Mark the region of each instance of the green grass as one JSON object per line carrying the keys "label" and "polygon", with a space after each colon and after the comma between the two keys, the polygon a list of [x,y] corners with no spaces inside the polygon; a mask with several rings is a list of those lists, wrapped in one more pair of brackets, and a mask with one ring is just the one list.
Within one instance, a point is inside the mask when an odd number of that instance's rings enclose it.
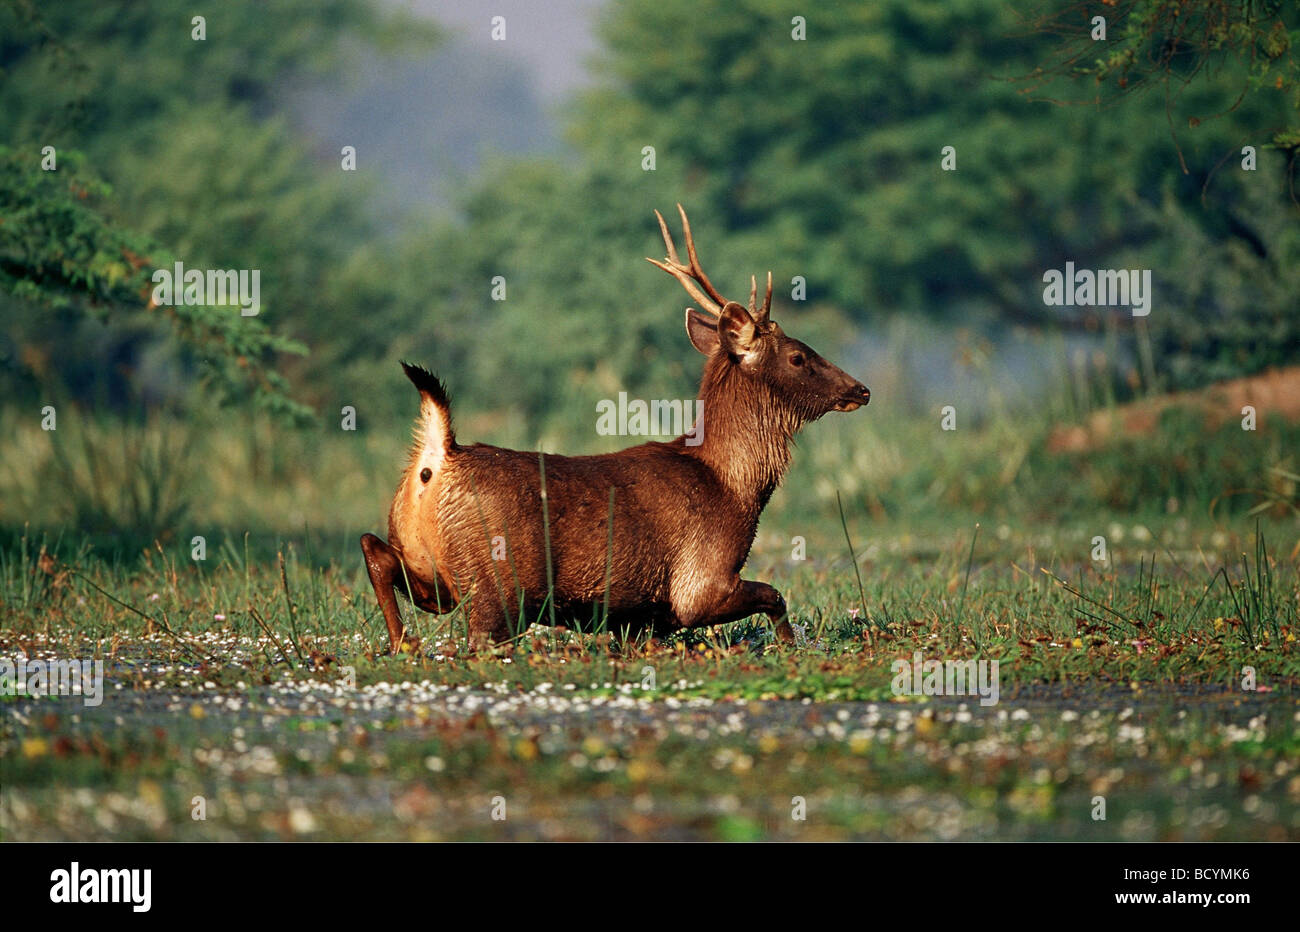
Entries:
{"label": "green grass", "polygon": [[437,617],[403,605],[409,625],[425,639],[425,656],[385,658],[386,631],[358,553],[330,553],[320,540],[288,541],[279,560],[246,561],[238,544],[225,540],[208,561],[192,561],[186,549],[157,547],[133,563],[102,561],[86,547],[20,537],[0,552],[5,644],[12,649],[38,637],[45,648],[111,660],[142,637],[162,638],[166,660],[250,669],[210,643],[231,638],[256,646],[260,666],[314,676],[309,650],[356,664],[363,681],[420,678],[436,670],[445,683],[470,683],[488,674],[527,689],[540,682],[568,683],[565,659],[575,651],[603,682],[624,683],[648,656],[693,680],[705,676],[699,695],[758,697],[758,682],[785,682],[775,694],[786,698],[877,699],[888,693],[889,663],[916,650],[999,660],[1014,683],[1120,682],[1234,683],[1243,664],[1277,680],[1300,675],[1294,644],[1300,583],[1296,560],[1270,553],[1264,531],[1246,520],[1222,549],[1207,549],[1223,532],[1187,533],[1177,550],[1159,541],[1160,529],[1132,549],[1113,544],[1108,565],[1089,561],[1087,538],[1054,528],[1055,540],[967,533],[946,542],[913,533],[914,551],[862,557],[852,566],[847,554],[795,562],[759,544],[747,575],[771,581],[787,595],[792,622],[806,632],[804,650],[777,650],[760,619],[682,633],[662,643],[551,629],[546,609],[526,633],[493,652],[471,653],[463,609]]}
{"label": "green grass", "polygon": [[[285,542],[284,561],[247,561],[233,543],[203,565],[165,547],[116,565],[72,544],[21,540],[4,549],[2,654],[104,659],[111,693],[99,708],[83,708],[73,699],[9,699],[0,738],[5,793],[0,796],[0,826],[10,838],[812,838],[1300,838],[1300,778],[1297,774],[1297,564],[1267,549],[1250,521],[1223,548],[1206,549],[1219,530],[1186,533],[1177,550],[1152,541],[1109,567],[1082,561],[1088,541],[1061,529],[1017,535],[911,534],[916,549],[862,558],[862,589],[846,554],[798,565],[760,546],[753,574],[781,586],[806,637],[800,648],[777,648],[756,619],[652,643],[536,627],[494,654],[466,652],[463,618],[407,611],[430,654],[383,657],[384,627],[359,559],[312,541]],[[984,710],[977,699],[894,695],[892,662],[925,657],[999,659],[1001,702]],[[1119,810],[1101,823],[1090,816],[1098,794]],[[188,818],[196,794],[213,808],[208,821]],[[488,816],[498,795],[515,815],[497,823]],[[804,797],[809,820],[791,819],[791,798]],[[1241,689],[1246,665],[1264,691]]]}

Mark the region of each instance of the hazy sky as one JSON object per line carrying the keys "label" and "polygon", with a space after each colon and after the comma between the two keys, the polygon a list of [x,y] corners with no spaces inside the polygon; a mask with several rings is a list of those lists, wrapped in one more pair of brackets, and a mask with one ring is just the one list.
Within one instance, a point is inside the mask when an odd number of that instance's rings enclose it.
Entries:
{"label": "hazy sky", "polygon": [[[390,0],[394,5],[431,18],[455,32],[466,42],[483,49],[484,54],[505,55],[528,69],[535,77],[534,89],[538,99],[549,106],[586,82],[584,63],[596,47],[592,34],[593,19],[606,0]],[[490,40],[492,16],[506,17],[506,38],[503,43]]]}
{"label": "hazy sky", "polygon": [[[390,5],[433,20],[452,35],[433,54],[408,58],[367,51],[343,86],[324,84],[301,89],[288,104],[324,158],[335,158],[342,142],[352,144],[382,185],[383,210],[453,203],[485,157],[495,154],[522,157],[559,151],[558,106],[590,81],[584,66],[594,53],[593,22],[607,0],[386,0]],[[506,40],[491,39],[493,16],[506,17]]]}

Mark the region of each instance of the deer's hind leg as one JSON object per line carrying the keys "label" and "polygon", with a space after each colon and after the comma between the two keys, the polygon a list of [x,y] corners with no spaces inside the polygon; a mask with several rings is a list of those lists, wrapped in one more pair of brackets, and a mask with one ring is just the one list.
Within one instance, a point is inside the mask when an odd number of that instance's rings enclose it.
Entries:
{"label": "deer's hind leg", "polygon": [[406,566],[397,550],[374,534],[364,534],[360,540],[369,576],[389,632],[391,653],[399,653],[404,649],[414,653],[419,648],[419,638],[405,633],[396,597],[397,592],[408,594],[416,606],[428,612],[441,614],[452,610],[456,603],[453,593],[436,576],[429,581]]}

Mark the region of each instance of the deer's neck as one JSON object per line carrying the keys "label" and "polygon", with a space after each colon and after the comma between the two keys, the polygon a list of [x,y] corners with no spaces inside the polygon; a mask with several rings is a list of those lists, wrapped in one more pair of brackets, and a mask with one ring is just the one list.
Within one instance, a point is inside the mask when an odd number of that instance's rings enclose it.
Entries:
{"label": "deer's neck", "polygon": [[790,442],[800,425],[797,418],[767,387],[746,378],[724,358],[713,357],[707,362],[700,393],[703,404],[703,438],[695,454],[712,469],[726,487],[744,504],[761,511],[786,472],[790,459]]}

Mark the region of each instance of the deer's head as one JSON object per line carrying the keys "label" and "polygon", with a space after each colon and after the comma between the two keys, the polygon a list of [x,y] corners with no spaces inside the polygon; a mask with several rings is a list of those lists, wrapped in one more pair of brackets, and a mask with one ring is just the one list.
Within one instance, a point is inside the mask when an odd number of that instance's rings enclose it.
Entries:
{"label": "deer's head", "polygon": [[752,277],[748,307],[722,297],[702,270],[685,210],[678,203],[689,262],[681,262],[663,217],[656,211],[668,256],[663,260],[647,260],[675,277],[703,309],[686,308],[686,329],[693,346],[717,365],[729,367],[783,406],[801,422],[814,420],[832,411],[852,411],[869,402],[870,393],[866,386],[829,362],[808,345],[785,334],[779,325],[770,319],[772,276],[768,271],[765,297],[760,307],[757,302],[757,281]]}

